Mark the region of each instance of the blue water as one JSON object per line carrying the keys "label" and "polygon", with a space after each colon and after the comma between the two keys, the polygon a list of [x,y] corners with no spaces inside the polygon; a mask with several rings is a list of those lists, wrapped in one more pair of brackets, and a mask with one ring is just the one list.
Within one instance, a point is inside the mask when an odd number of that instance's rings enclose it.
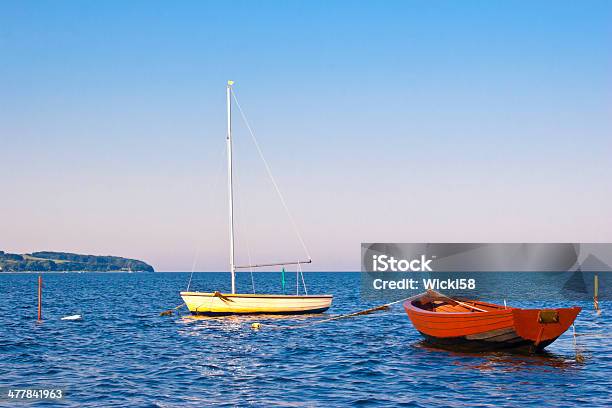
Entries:
{"label": "blue water", "polygon": [[[186,314],[160,318],[159,312],[181,303],[178,292],[185,289],[190,274],[179,273],[130,274],[44,274],[44,323],[36,323],[36,274],[0,274],[0,386],[21,387],[49,386],[66,388],[67,395],[61,406],[157,406],[161,407],[226,405],[231,406],[410,406],[430,408],[434,406],[520,406],[528,404],[552,406],[611,406],[612,344],[610,333],[612,303],[602,302],[603,314],[595,318],[591,303],[579,304],[585,308],[576,321],[580,353],[585,357],[584,363],[576,363],[571,329],[548,348],[548,354],[541,356],[524,356],[506,353],[460,354],[432,349],[423,344],[398,304],[389,311],[290,330],[276,330],[267,325],[288,325],[319,318],[306,317],[292,318],[237,317],[193,319]],[[375,304],[361,301],[359,293],[360,278],[358,273],[308,273],[306,277],[310,293],[334,293],[334,304],[327,316],[359,310]],[[192,288],[204,290],[218,289],[227,290],[228,274],[202,274],[194,274]],[[260,290],[279,290],[279,274],[256,275],[256,284]],[[83,321],[61,321],[61,316],[83,313]],[[250,285],[249,273],[240,275],[240,286],[246,290]],[[255,321],[263,323],[262,329],[256,332],[249,327]],[[0,406],[15,406],[14,402],[3,400]],[[50,406],[57,403],[38,402],[31,405]],[[295,280],[288,280],[288,286],[294,289]]]}

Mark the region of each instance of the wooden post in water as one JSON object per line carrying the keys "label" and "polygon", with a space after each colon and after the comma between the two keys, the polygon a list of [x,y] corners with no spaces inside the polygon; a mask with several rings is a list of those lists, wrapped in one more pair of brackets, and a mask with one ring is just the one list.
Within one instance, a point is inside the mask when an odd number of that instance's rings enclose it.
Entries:
{"label": "wooden post in water", "polygon": [[43,275],[39,274],[38,281],[38,321],[42,321],[42,276]]}
{"label": "wooden post in water", "polygon": [[598,315],[601,314],[601,311],[599,307],[598,298],[598,288],[599,284],[598,280],[598,276],[596,273],[594,276],[594,307]]}

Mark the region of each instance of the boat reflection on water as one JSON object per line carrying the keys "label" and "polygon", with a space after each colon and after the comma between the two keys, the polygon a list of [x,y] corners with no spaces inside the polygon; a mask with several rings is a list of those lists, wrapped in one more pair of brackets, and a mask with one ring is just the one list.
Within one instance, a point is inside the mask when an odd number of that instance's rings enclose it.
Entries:
{"label": "boat reflection on water", "polygon": [[[281,314],[277,315],[271,314],[260,315],[254,314],[256,315],[239,315],[217,316],[195,315],[187,315],[181,316],[181,320],[187,323],[195,321],[218,322],[222,324],[247,324],[258,322],[265,324],[279,321],[288,322],[288,325],[292,325],[295,323],[299,323],[314,318],[321,318],[322,314],[312,314],[292,315],[290,320],[287,315]],[[325,317],[330,317],[326,313]]]}
{"label": "boat reflection on water", "polygon": [[[287,315],[275,315],[271,314],[259,315],[239,315],[217,316],[195,315],[190,314],[181,316],[177,321],[178,324],[188,325],[189,329],[185,331],[181,330],[182,334],[193,335],[205,330],[217,330],[223,332],[228,332],[241,330],[247,333],[258,331],[253,329],[259,329],[260,327],[268,329],[281,329],[303,324],[308,321],[313,321],[313,323],[322,318],[329,318],[330,314],[311,314],[293,315],[289,319]],[[257,322],[262,326],[253,327]]]}
{"label": "boat reflection on water", "polygon": [[473,353],[457,352],[434,347],[423,340],[412,345],[417,349],[425,350],[428,352],[438,353],[442,358],[451,358],[453,365],[463,369],[485,371],[496,371],[507,372],[536,370],[540,371],[549,369],[553,370],[578,370],[583,368],[586,364],[577,362],[575,359],[553,353],[547,351],[537,354],[532,354],[515,350]]}

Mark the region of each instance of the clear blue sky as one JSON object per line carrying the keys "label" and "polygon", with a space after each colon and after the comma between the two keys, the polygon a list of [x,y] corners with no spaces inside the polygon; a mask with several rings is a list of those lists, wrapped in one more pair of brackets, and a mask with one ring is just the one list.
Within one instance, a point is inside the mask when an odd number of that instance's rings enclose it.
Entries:
{"label": "clear blue sky", "polygon": [[[0,249],[11,251],[59,250],[136,257],[152,263],[158,270],[190,270],[195,258],[196,270],[226,270],[227,236],[223,171],[226,79],[236,80],[236,92],[253,126],[315,261],[312,270],[342,270],[359,268],[359,243],[381,241],[612,241],[612,1],[543,1],[259,2],[164,2],[2,1],[0,13]],[[298,257],[302,253],[245,132],[236,121],[236,169],[239,181],[239,259],[247,259],[247,239],[254,261]]]}

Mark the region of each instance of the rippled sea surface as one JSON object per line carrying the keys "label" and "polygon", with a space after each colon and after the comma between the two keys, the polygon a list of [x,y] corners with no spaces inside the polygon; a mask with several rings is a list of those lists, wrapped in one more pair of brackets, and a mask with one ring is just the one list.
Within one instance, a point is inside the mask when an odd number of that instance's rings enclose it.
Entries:
{"label": "rippled sea surface", "polygon": [[[192,318],[187,314],[160,317],[159,312],[181,304],[178,292],[185,289],[189,273],[119,274],[44,274],[44,323],[36,323],[36,298],[37,274],[2,274],[0,278],[0,386],[21,387],[45,386],[64,387],[68,393],[61,406],[237,406],[414,406],[418,407],[501,406],[612,406],[612,344],[610,327],[612,303],[602,302],[603,315],[596,317],[590,302],[572,302],[585,308],[576,321],[578,348],[585,362],[576,362],[572,329],[547,348],[548,353],[537,357],[507,353],[461,354],[429,348],[422,343],[399,304],[384,312],[293,329],[276,328],[364,309],[377,304],[361,300],[359,273],[306,273],[310,293],[334,293],[334,305],[325,315],[284,318],[248,317]],[[228,273],[200,273],[193,276],[192,290],[228,290]],[[279,274],[263,273],[255,275],[257,290],[279,292]],[[239,286],[250,289],[250,274],[239,275]],[[62,315],[83,314],[83,321],[61,321]],[[252,322],[262,322],[261,330],[251,330]],[[30,405],[50,406],[58,403],[37,402]],[[0,406],[17,406],[14,402],[3,401]],[[295,277],[287,283],[294,289]],[[512,306],[531,306],[514,302]]]}

